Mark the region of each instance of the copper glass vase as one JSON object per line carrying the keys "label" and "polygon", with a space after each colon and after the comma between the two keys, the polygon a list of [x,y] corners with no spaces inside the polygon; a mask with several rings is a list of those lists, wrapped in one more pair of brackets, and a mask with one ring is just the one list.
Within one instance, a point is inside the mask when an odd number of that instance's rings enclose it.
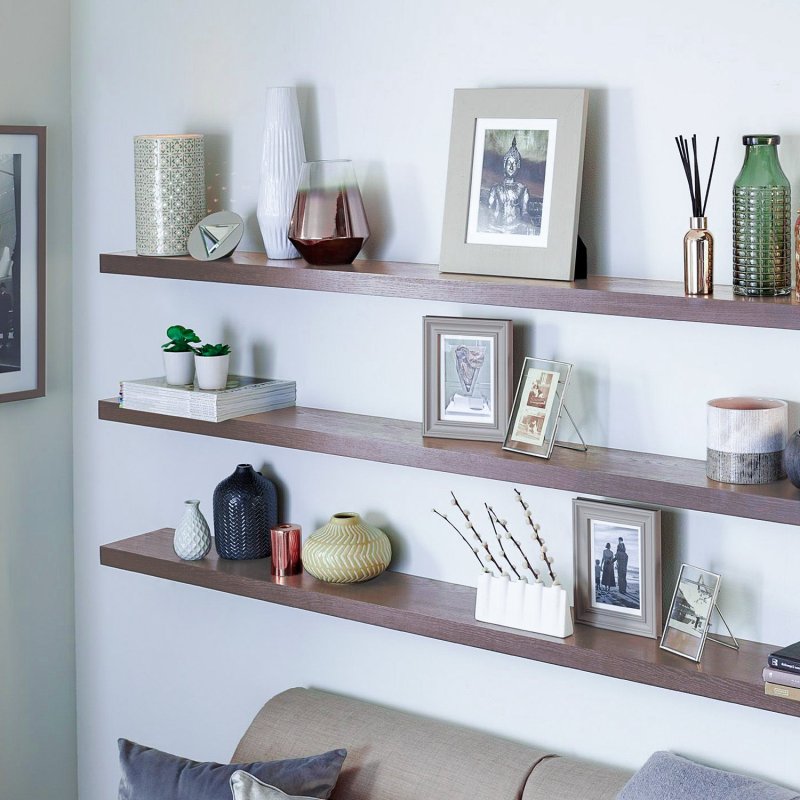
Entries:
{"label": "copper glass vase", "polygon": [[315,265],[338,265],[351,263],[358,254],[369,236],[369,227],[351,160],[306,162],[302,167],[294,206],[288,232],[288,238],[308,263]]}

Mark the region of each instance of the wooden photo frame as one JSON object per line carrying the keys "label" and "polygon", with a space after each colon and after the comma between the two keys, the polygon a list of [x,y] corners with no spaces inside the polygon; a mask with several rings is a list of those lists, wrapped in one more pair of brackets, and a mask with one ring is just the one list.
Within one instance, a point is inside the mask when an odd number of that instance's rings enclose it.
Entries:
{"label": "wooden photo frame", "polygon": [[507,89],[456,89],[454,97],[440,265],[440,271],[514,277],[565,280],[574,280],[588,96],[586,89],[511,88]]}
{"label": "wooden photo frame", "polygon": [[511,320],[478,319],[428,316],[423,318],[424,355],[424,411],[423,436],[502,442],[508,424],[512,377],[513,325]]}
{"label": "wooden photo frame", "polygon": [[46,223],[46,128],[35,126],[0,126],[0,403],[45,396]]}
{"label": "wooden photo frame", "polygon": [[578,498],[573,501],[574,552],[575,568],[575,621],[597,627],[654,638],[660,637],[662,626],[661,536],[661,511]]}

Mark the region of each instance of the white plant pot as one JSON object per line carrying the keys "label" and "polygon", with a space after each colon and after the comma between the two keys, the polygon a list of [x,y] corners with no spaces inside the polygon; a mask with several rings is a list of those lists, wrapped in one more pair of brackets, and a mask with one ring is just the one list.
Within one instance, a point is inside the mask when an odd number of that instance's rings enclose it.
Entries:
{"label": "white plant pot", "polygon": [[195,355],[195,364],[198,388],[206,390],[220,390],[225,388],[227,382],[230,354],[222,356],[203,356]]}
{"label": "white plant pot", "polygon": [[181,352],[171,352],[163,351],[163,358],[166,383],[173,385],[185,385],[193,383],[195,370],[194,355],[193,351]]}
{"label": "white plant pot", "polygon": [[478,579],[476,598],[475,618],[481,621],[565,639],[574,633],[570,605],[565,588],[558,586],[545,586],[540,583],[531,584],[520,580],[511,580],[508,576],[496,577],[483,572]]}

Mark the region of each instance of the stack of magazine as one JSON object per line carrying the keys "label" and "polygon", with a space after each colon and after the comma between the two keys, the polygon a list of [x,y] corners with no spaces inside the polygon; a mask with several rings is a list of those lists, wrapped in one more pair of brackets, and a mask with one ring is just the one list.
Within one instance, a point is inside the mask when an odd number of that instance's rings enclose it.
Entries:
{"label": "stack of magazine", "polygon": [[767,695],[785,698],[800,702],[800,642],[794,644],[770,654],[768,658],[768,665],[763,672],[763,676],[765,683],[765,691]]}
{"label": "stack of magazine", "polygon": [[294,406],[296,402],[296,382],[287,380],[269,379],[230,375],[225,389],[213,391],[200,389],[193,385],[177,386],[167,384],[165,377],[120,382],[120,406],[127,409],[213,422],[219,422],[240,416]]}

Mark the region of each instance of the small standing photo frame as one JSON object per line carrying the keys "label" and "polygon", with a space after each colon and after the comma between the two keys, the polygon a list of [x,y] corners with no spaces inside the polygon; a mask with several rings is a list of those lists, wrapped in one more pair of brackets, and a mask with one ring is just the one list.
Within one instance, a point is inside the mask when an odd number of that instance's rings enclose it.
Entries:
{"label": "small standing photo frame", "polygon": [[588,96],[586,89],[512,88],[504,89],[456,89],[454,97],[440,264],[440,271],[570,281],[575,278],[578,227]]}
{"label": "small standing photo frame", "polygon": [[443,317],[424,317],[424,413],[423,436],[492,441],[502,441],[508,424],[511,391],[513,326],[511,320],[493,320]]}
{"label": "small standing photo frame", "polygon": [[712,572],[686,564],[682,564],[671,603],[667,620],[661,642],[661,648],[696,662],[700,662],[706,641],[710,640],[734,649],[738,649],[738,643],[731,633],[732,644],[710,636],[709,631],[712,613],[715,609],[726,628],[727,626],[716,605],[722,576]]}
{"label": "small standing photo frame", "polygon": [[577,498],[573,502],[575,573],[575,607],[576,621],[597,627],[653,638],[660,637],[662,624],[661,563],[661,511]]}
{"label": "small standing photo frame", "polygon": [[[503,444],[503,449],[549,459],[556,440],[556,434],[564,403],[564,398],[572,367],[569,363],[527,357],[524,362],[511,412],[511,417]],[[566,445],[574,449],[575,445]]]}

